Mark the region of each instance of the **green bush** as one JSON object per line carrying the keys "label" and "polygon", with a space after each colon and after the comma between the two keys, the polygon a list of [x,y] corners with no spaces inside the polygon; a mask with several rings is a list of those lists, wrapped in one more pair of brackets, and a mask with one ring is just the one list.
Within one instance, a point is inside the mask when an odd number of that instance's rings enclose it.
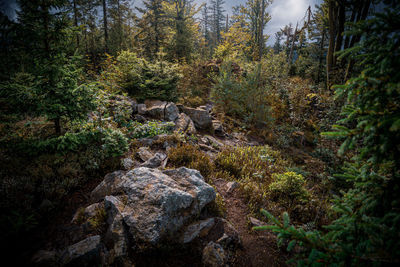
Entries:
{"label": "green bush", "polygon": [[112,73],[105,76],[114,78],[118,86],[139,101],[143,101],[147,99],[156,99],[168,101],[176,101],[177,97],[177,83],[179,79],[178,66],[165,61],[158,61],[150,62],[143,58],[139,58],[135,53],[128,51],[122,51],[116,59],[116,63],[112,65],[110,70],[105,70]]}
{"label": "green bush", "polygon": [[172,122],[150,121],[144,124],[135,121],[131,121],[129,125],[127,126],[128,130],[128,135],[134,138],[138,138],[153,137],[157,135],[164,134],[170,134],[175,126],[176,125]]}
{"label": "green bush", "polygon": [[234,73],[232,69],[232,62],[224,62],[221,66],[219,75],[217,76],[215,84],[211,92],[211,96],[215,104],[216,109],[221,111],[228,115],[238,118],[252,126],[265,125],[270,122],[272,118],[269,112],[270,108],[267,104],[268,91],[261,77],[261,65],[250,66],[247,75],[243,76],[239,76]]}
{"label": "green bush", "polygon": [[270,197],[275,201],[278,201],[284,204],[287,208],[291,208],[294,204],[300,202],[308,197],[308,193],[305,187],[305,180],[302,175],[294,172],[288,172],[281,174],[272,174],[272,181],[269,186],[268,189]]}
{"label": "green bush", "polygon": [[194,169],[198,170],[207,179],[213,171],[214,167],[208,155],[202,151],[196,146],[188,144],[181,144],[174,148],[171,148],[168,152],[169,164],[175,167],[179,167],[183,166]]}

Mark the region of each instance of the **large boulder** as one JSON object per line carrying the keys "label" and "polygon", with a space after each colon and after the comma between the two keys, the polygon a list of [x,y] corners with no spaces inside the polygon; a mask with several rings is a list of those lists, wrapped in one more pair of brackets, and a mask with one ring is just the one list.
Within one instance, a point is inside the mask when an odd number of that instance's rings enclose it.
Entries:
{"label": "large boulder", "polygon": [[207,110],[199,108],[192,108],[184,106],[182,108],[183,113],[184,113],[189,116],[194,123],[197,128],[202,129],[208,129],[212,127],[212,118],[210,114]]}
{"label": "large boulder", "polygon": [[127,172],[119,171],[106,175],[105,179],[92,191],[91,195],[92,201],[96,202],[107,197],[113,196],[114,203],[118,203],[112,210],[116,213],[120,213],[124,223],[127,227],[132,238],[137,241],[152,245],[157,245],[162,241],[171,238],[177,238],[173,235],[179,230],[189,221],[198,215],[204,206],[214,200],[216,195],[214,189],[205,182],[199,171],[182,167],[182,168],[162,171],[145,167],[140,167]]}

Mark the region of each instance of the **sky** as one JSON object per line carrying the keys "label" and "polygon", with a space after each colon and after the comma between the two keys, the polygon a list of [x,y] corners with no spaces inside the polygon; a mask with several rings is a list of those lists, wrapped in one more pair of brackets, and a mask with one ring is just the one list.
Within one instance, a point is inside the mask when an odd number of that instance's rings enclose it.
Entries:
{"label": "sky", "polygon": [[[315,5],[323,2],[323,0],[273,0],[273,3],[267,8],[267,12],[271,15],[271,20],[267,24],[264,30],[265,34],[269,35],[270,37],[266,44],[271,45],[275,42],[274,34],[286,25],[288,25],[290,22],[294,25],[303,18],[309,5],[314,10]],[[231,13],[232,7],[241,4],[245,4],[246,0],[226,0],[225,9],[230,15]],[[198,4],[206,2],[205,0],[195,0]]]}
{"label": "sky", "polygon": [[[267,44],[272,45],[274,42],[274,34],[286,25],[290,23],[294,25],[303,18],[307,8],[310,6],[313,10],[315,5],[322,2],[322,0],[274,0],[272,4],[267,8],[267,12],[271,15],[271,19],[266,26],[265,30],[265,34],[271,35],[267,43]],[[0,0],[0,7],[9,17],[13,18],[15,16],[16,0]],[[230,15],[232,12],[232,7],[240,4],[244,4],[247,0],[225,0],[225,9]],[[195,0],[196,3],[200,4],[206,2],[206,0]],[[135,5],[142,2],[141,0],[135,0]]]}

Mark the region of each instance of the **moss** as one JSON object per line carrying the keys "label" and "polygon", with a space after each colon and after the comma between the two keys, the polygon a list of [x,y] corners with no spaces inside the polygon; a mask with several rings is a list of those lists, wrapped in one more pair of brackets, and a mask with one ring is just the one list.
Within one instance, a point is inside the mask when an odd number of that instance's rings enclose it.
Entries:
{"label": "moss", "polygon": [[90,224],[91,228],[101,233],[102,227],[103,229],[106,224],[106,218],[107,218],[105,209],[103,207],[95,209],[97,210],[94,216],[88,219],[88,221]]}

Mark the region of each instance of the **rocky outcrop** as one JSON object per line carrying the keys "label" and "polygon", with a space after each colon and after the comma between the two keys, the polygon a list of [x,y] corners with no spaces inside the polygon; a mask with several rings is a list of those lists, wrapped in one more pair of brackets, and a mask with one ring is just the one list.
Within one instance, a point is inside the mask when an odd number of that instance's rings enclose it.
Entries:
{"label": "rocky outcrop", "polygon": [[200,129],[208,129],[212,127],[212,118],[210,114],[207,110],[199,108],[193,108],[182,106],[182,112],[189,116],[194,123],[197,128]]}
{"label": "rocky outcrop", "polygon": [[163,171],[144,167],[140,167],[128,172],[118,171],[107,175],[102,183],[97,186],[91,194],[91,198],[95,202],[105,199],[110,202],[111,196],[114,209],[107,209],[114,212],[106,215],[109,217],[116,213],[121,214],[123,222],[127,227],[129,234],[134,240],[153,245],[157,245],[164,240],[174,238],[174,234],[183,227],[186,222],[198,215],[204,206],[215,199],[215,192],[213,188],[204,181],[204,179],[197,170],[182,168]]}

